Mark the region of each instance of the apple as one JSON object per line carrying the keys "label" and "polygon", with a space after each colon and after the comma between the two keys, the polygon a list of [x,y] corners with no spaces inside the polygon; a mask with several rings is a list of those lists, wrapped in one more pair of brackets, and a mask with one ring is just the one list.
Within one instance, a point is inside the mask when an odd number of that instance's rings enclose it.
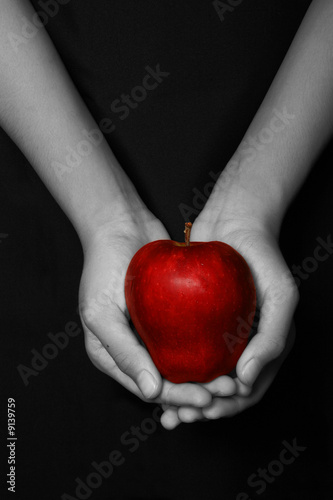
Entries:
{"label": "apple", "polygon": [[[128,310],[134,326],[149,352],[157,368],[163,377],[174,383],[191,382],[208,382],[217,377],[231,372],[235,367],[239,358],[246,346],[255,313],[256,295],[254,282],[249,266],[243,257],[233,248],[227,244],[219,241],[203,242],[190,242],[191,223],[185,223],[185,243],[168,240],[159,240],[146,244],[137,251],[130,262],[125,279],[125,297]],[[249,326],[244,329],[244,322]]]}

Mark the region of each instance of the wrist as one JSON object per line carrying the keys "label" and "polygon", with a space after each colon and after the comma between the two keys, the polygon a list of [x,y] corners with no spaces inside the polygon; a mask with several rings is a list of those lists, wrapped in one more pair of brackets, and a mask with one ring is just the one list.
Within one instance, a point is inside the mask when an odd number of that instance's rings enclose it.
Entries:
{"label": "wrist", "polygon": [[[140,197],[132,182],[121,167],[108,145],[103,141],[90,157],[82,161],[81,167],[68,176],[67,183],[63,191],[64,181],[62,185],[60,204],[72,222],[81,242],[83,248],[106,231],[132,223],[137,224],[147,223],[153,217]],[[64,190],[67,194],[64,202]]]}
{"label": "wrist", "polygon": [[255,158],[255,164],[244,160],[237,151],[217,180],[203,212],[208,218],[216,223],[237,220],[238,224],[242,220],[246,225],[250,222],[254,227],[265,228],[277,236],[287,207],[287,201],[284,196],[284,191],[279,179],[268,176],[265,167],[269,159]]}
{"label": "wrist", "polygon": [[128,233],[132,238],[139,237],[140,233],[145,233],[155,220],[154,216],[137,196],[129,196],[125,199],[120,195],[111,203],[105,206],[99,208],[92,212],[88,221],[77,230],[84,252],[92,245],[104,243],[107,244],[117,235],[122,234],[124,235]]}

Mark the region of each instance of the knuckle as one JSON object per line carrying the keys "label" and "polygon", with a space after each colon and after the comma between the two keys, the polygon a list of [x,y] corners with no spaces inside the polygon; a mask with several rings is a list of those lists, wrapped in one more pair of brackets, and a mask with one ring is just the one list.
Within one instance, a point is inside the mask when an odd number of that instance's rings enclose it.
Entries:
{"label": "knuckle", "polygon": [[120,351],[116,353],[112,353],[112,356],[116,364],[121,371],[127,374],[132,372],[134,370],[135,362],[134,363],[133,358],[128,352],[122,351]]}
{"label": "knuckle", "polygon": [[287,277],[286,278],[283,283],[283,291],[288,301],[293,303],[296,306],[299,300],[300,295],[298,287],[291,273],[288,273]]}
{"label": "knuckle", "polygon": [[296,307],[300,299],[300,295],[299,290],[295,282],[294,283],[290,285],[289,293],[290,297],[290,299]]}
{"label": "knuckle", "polygon": [[182,389],[180,392],[178,386],[173,384],[174,383],[167,383],[165,386],[161,396],[162,396],[163,404],[166,404],[171,406],[185,404],[183,397],[184,395]]}
{"label": "knuckle", "polygon": [[299,298],[299,292],[298,287],[291,273],[289,272],[272,281],[271,282],[271,286],[268,295],[269,301],[272,306],[276,307],[285,304],[289,304],[287,305],[296,308]]}
{"label": "knuckle", "polygon": [[277,358],[282,354],[284,350],[286,345],[286,341],[285,338],[279,337],[277,338],[273,337],[271,338],[270,338],[268,344],[267,342],[266,350],[270,355],[273,359]]}
{"label": "knuckle", "polygon": [[94,366],[100,369],[99,364],[100,353],[102,346],[98,339],[92,335],[88,333],[88,334],[85,335],[84,340],[85,348],[87,356]]}
{"label": "knuckle", "polygon": [[170,385],[165,392],[163,399],[163,403],[169,405],[173,404],[172,403],[173,398],[172,397],[173,387],[174,386]]}
{"label": "knuckle", "polygon": [[80,305],[79,310],[81,319],[84,324],[88,329],[93,331],[95,330],[98,323],[99,308],[94,303],[93,301],[89,301],[85,303]]}

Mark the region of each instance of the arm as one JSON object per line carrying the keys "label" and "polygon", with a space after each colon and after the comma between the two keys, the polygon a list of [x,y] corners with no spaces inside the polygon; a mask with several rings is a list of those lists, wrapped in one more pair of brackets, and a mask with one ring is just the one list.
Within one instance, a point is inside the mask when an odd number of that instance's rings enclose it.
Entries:
{"label": "arm", "polygon": [[288,206],[303,182],[321,151],[332,136],[333,124],[333,8],[331,0],[314,0],[311,5],[271,86],[241,143],[217,183],[208,205],[218,205],[222,212],[226,206],[246,207],[250,202],[256,209],[256,213],[260,218],[264,217],[271,227],[275,223],[277,233]]}
{"label": "arm", "polygon": [[255,278],[260,314],[258,332],[249,343],[237,364],[237,391],[233,397],[220,397],[224,382],[220,381],[220,391],[216,390],[217,380],[208,385],[214,397],[212,404],[204,410],[167,408],[163,417],[166,425],[172,428],[182,421],[187,422],[202,418],[216,418],[233,415],[258,402],[271,383],[291,347],[293,340],[292,318],[298,301],[298,290],[278,247],[278,239],[281,223],[290,203],[302,184],[318,156],[332,135],[333,127],[333,4],[331,0],[314,0],[311,5],[271,86],[242,141],[219,178],[205,207],[194,223],[191,234],[194,241],[222,240],[236,248],[247,259]]}
{"label": "arm", "polygon": [[84,257],[84,267],[80,290],[80,309],[88,354],[95,365],[142,399],[179,404],[190,404],[202,406],[211,400],[210,392],[198,385],[186,384],[176,386],[162,379],[146,350],[137,339],[129,326],[124,294],[124,278],[130,259],[141,246],[153,240],[169,238],[162,224],[145,207],[129,178],[124,173],[77,91],[45,30],[40,28],[38,34],[14,50],[9,35],[21,32],[22,16],[31,19],[35,12],[27,0],[2,0],[0,23],[0,124],[24,154],[73,224],[83,245]]}
{"label": "arm", "polygon": [[[134,188],[120,167],[93,119],[75,88],[45,29],[39,29],[38,34],[19,46],[14,50],[11,40],[12,33],[21,33],[22,17],[32,18],[34,11],[27,0],[12,1],[1,1],[0,36],[1,49],[0,56],[1,71],[0,76],[0,124],[24,154],[73,224],[83,242],[88,239],[95,227],[110,219],[111,214],[115,216],[135,208],[141,213],[144,208]],[[91,152],[87,154],[88,149],[79,152],[80,145],[90,131],[94,131]]]}

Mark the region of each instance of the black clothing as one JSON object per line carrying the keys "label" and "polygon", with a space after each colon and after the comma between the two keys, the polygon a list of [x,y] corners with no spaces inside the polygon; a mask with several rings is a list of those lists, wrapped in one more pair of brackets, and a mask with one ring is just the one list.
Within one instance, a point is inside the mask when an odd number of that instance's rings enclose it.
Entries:
{"label": "black clothing", "polygon": [[[328,424],[331,410],[323,406],[328,397],[322,380],[328,378],[324,359],[329,350],[327,334],[331,329],[329,284],[333,274],[332,257],[319,263],[315,272],[306,271],[305,257],[312,256],[319,236],[326,241],[331,229],[330,194],[332,147],[321,157],[286,216],[281,237],[282,250],[289,265],[302,265],[301,300],[296,317],[297,343],[262,402],[234,418],[184,425],[167,432],[152,418],[156,405],[145,404],[98,370],[90,362],[85,351],[77,308],[77,295],[83,262],[80,243],[71,225],[26,160],[4,132],[0,131],[2,165],[0,188],[0,234],[0,252],[2,264],[1,293],[1,322],[3,354],[1,379],[5,384],[4,398],[15,398],[17,418],[17,498],[54,499],[67,498],[122,499],[240,499],[245,491],[250,498],[291,499],[333,498],[328,482]],[[56,2],[35,0],[30,3],[48,19],[45,25],[73,80],[116,155],[151,211],[162,220],[173,239],[182,240],[185,211],[192,222],[206,199],[200,195],[216,173],[221,171],[239,144],[280,65],[310,1],[262,0],[223,2],[231,7],[222,15],[222,2],[105,0]],[[288,450],[289,466],[278,458],[288,442],[293,447],[306,447],[291,464],[292,452]],[[269,481],[259,476],[258,469],[268,469]],[[42,352],[49,356],[45,364],[39,356]],[[100,463],[113,461],[113,469]],[[23,365],[33,371],[23,373]]]}

